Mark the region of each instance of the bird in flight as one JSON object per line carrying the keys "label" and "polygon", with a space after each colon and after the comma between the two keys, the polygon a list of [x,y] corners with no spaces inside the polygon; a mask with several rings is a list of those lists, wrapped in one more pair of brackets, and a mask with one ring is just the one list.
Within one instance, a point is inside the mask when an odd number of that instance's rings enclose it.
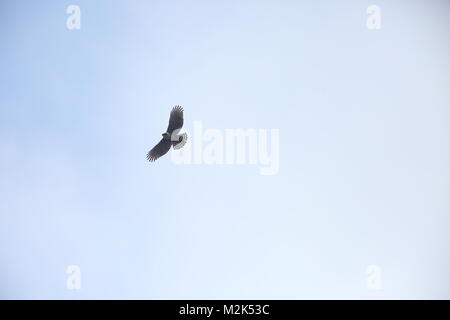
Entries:
{"label": "bird in flight", "polygon": [[179,134],[178,133],[183,125],[183,108],[180,106],[175,106],[170,113],[169,124],[166,132],[162,134],[163,137],[158,144],[151,149],[147,154],[147,159],[152,162],[159,158],[165,154],[169,151],[171,146],[177,150],[183,147],[186,143],[187,139],[187,133]]}

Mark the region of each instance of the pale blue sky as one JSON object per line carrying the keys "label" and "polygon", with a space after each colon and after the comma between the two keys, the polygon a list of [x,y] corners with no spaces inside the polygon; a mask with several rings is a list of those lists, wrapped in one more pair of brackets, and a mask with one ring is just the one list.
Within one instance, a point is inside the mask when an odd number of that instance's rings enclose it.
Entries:
{"label": "pale blue sky", "polygon": [[[0,1],[0,298],[105,298],[186,299],[245,298],[450,298],[450,90],[450,13],[448,1],[247,1],[6,1]],[[169,155],[151,164],[144,157],[165,128],[170,108],[178,103],[184,107],[186,129],[190,129],[194,120],[201,120],[207,128],[276,128],[280,130],[280,169],[277,176],[260,176],[256,166],[172,165]],[[366,26],[366,7],[376,3],[382,10],[382,29],[371,32]],[[366,288],[366,266],[380,265],[382,290],[372,292]],[[66,290],[66,266],[81,266],[81,291]],[[81,30],[66,29],[66,8],[73,3],[81,7]]]}

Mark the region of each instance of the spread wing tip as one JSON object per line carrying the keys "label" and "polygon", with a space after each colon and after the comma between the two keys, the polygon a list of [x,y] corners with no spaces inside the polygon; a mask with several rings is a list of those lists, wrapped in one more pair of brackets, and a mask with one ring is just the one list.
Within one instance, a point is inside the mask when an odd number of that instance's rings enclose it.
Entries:
{"label": "spread wing tip", "polygon": [[179,106],[181,105],[177,105],[173,107],[172,111],[184,112],[182,111],[184,111],[183,107]]}
{"label": "spread wing tip", "polygon": [[147,160],[150,162],[154,162],[157,158],[151,155],[149,151],[146,156]]}

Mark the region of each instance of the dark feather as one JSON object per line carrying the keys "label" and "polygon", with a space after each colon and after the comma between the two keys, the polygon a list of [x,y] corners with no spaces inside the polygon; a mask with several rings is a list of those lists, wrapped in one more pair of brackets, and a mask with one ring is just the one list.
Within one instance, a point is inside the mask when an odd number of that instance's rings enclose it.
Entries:
{"label": "dark feather", "polygon": [[183,126],[183,108],[180,106],[175,106],[172,110],[170,114],[169,124],[168,127],[167,132],[171,134],[174,130],[179,129]]}
{"label": "dark feather", "polygon": [[171,146],[171,141],[163,138],[160,142],[147,153],[147,159],[150,161],[154,161],[168,152]]}

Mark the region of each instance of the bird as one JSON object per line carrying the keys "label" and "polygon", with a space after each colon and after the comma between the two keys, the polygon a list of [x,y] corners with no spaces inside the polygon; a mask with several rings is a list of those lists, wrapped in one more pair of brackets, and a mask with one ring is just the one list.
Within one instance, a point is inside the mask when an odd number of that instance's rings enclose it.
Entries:
{"label": "bird", "polygon": [[169,151],[171,146],[176,150],[180,149],[186,144],[187,140],[187,133],[178,134],[183,125],[183,113],[184,111],[182,107],[176,104],[173,108],[170,113],[169,122],[166,132],[162,133],[163,138],[159,142],[159,143],[150,150],[147,154],[147,160],[152,162],[164,155]]}

